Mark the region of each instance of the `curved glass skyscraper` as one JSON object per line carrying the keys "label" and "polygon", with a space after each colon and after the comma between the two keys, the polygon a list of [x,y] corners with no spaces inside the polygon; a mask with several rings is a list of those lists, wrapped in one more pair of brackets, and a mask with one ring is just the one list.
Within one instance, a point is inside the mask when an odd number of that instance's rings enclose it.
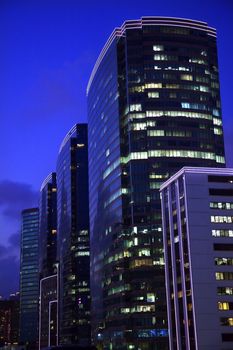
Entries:
{"label": "curved glass skyscraper", "polygon": [[95,65],[88,84],[89,156],[90,216],[91,248],[92,311],[93,335],[96,342],[101,341],[106,349],[167,349],[167,325],[163,254],[162,250],[161,213],[159,195],[159,188],[161,183],[183,166],[225,167],[216,42],[216,31],[203,22],[177,18],[145,17],[139,20],[128,21],[114,31],[105,45]]}

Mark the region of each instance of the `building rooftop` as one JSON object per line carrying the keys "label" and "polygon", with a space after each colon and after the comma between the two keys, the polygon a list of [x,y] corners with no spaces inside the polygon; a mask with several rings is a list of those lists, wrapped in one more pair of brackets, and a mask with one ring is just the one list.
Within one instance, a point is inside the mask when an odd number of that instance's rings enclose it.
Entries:
{"label": "building rooftop", "polygon": [[95,75],[106,53],[113,42],[117,37],[121,37],[125,35],[126,30],[135,29],[139,29],[145,26],[172,26],[179,27],[179,26],[188,28],[201,30],[206,32],[210,36],[216,37],[216,29],[208,26],[206,22],[195,20],[183,18],[175,17],[151,16],[145,16],[140,19],[134,20],[128,20],[123,23],[121,27],[116,27],[113,31],[100,53],[99,57],[98,57],[91,74],[89,80],[87,87],[87,95],[88,95],[90,87],[93,81]]}
{"label": "building rooftop", "polygon": [[177,179],[183,174],[189,173],[194,174],[205,174],[224,175],[233,175],[233,168],[221,168],[203,167],[184,167],[181,169],[176,173],[172,176],[160,186],[160,191],[161,191],[175,180]]}

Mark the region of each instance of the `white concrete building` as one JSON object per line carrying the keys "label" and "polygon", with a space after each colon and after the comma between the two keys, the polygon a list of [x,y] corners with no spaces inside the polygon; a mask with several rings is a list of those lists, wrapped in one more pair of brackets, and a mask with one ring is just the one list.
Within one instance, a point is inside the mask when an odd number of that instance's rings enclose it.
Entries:
{"label": "white concrete building", "polygon": [[163,184],[160,189],[161,193],[166,282],[168,313],[170,350],[220,350],[233,349],[233,169],[215,168],[183,168]]}

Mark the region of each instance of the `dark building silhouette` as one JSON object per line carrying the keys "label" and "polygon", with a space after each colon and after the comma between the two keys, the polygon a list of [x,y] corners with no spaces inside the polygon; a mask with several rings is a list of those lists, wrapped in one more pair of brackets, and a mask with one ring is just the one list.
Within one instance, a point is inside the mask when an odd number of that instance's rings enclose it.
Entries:
{"label": "dark building silhouette", "polygon": [[39,232],[39,208],[32,208],[30,209],[26,209],[22,211],[21,243],[20,262],[20,332],[19,337],[21,343],[27,344],[29,348],[33,348],[37,346],[38,338],[38,323],[39,289],[39,256],[38,258],[39,250],[38,244]]}
{"label": "dark building silhouette", "polygon": [[90,344],[90,301],[89,234],[89,211],[88,188],[88,153],[87,124],[76,124],[68,133],[61,144],[57,164],[57,185],[58,237],[59,279],[59,344],[65,344],[70,345],[74,344],[82,346]]}
{"label": "dark building silhouette", "polygon": [[57,261],[57,192],[56,177],[56,173],[50,173],[47,177],[42,184],[40,191],[40,199],[39,232],[39,248],[40,252],[39,257],[39,261],[40,277],[42,278],[54,274],[54,268]]}
{"label": "dark building silhouette", "polygon": [[58,279],[58,271],[56,270],[53,275],[45,277],[40,280],[40,297],[39,320],[39,349],[45,348],[49,346],[54,346],[58,345],[58,319],[59,315],[58,310],[58,288],[59,284]]}
{"label": "dark building silhouette", "polygon": [[2,347],[6,345],[11,345],[16,344],[17,346],[19,339],[19,302],[20,301],[15,298],[14,298],[7,300],[0,300],[0,347]]}
{"label": "dark building silhouette", "polygon": [[119,28],[115,29],[105,45],[94,67],[87,87],[89,132],[89,164],[90,214],[92,314],[93,336],[96,342],[103,343],[105,349],[168,349],[168,328],[167,323],[161,215],[159,188],[161,183],[183,166],[225,167],[216,42],[216,31],[205,23],[186,19],[155,17],[144,17],[139,20],[127,21]]}
{"label": "dark building silhouette", "polygon": [[58,345],[58,304],[57,300],[58,292],[58,275],[57,270],[58,266],[57,259],[57,194],[56,173],[50,173],[42,184],[40,192],[40,198],[39,243],[40,252],[39,257],[40,287],[39,327],[39,348]]}

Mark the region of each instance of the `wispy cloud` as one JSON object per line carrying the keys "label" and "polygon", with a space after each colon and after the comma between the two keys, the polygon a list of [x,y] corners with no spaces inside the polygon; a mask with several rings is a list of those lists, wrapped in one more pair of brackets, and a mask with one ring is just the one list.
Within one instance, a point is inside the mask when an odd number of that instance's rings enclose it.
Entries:
{"label": "wispy cloud", "polygon": [[8,297],[10,293],[18,290],[19,286],[19,267],[20,245],[20,223],[21,211],[26,208],[34,207],[38,205],[38,195],[37,191],[34,191],[31,185],[24,183],[4,180],[0,182],[0,216],[1,230],[0,235],[1,239],[0,250],[0,296]]}
{"label": "wispy cloud", "polygon": [[2,215],[12,219],[19,219],[21,211],[25,208],[37,206],[38,204],[38,195],[37,191],[34,191],[31,185],[24,183],[17,182],[6,180],[0,181],[0,211]]}

